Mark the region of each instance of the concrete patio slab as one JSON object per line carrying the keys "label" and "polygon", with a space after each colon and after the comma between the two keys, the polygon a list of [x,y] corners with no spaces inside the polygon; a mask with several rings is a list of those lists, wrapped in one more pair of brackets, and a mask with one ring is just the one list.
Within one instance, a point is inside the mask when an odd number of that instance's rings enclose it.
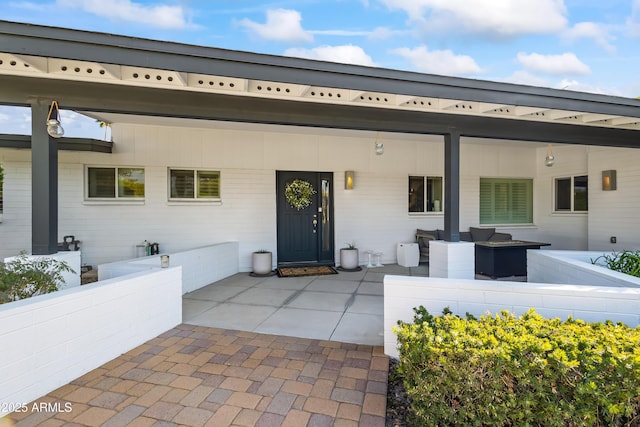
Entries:
{"label": "concrete patio slab", "polygon": [[357,294],[378,295],[383,295],[384,287],[382,283],[376,282],[361,282],[357,290]]}
{"label": "concrete patio slab", "polygon": [[307,291],[301,293],[288,303],[286,307],[316,310],[336,311],[341,313],[345,311],[346,305],[351,297],[351,294]]}
{"label": "concrete patio slab", "polygon": [[269,289],[255,288],[255,287],[245,291],[230,299],[229,302],[238,304],[261,305],[265,305],[279,307],[283,305],[286,301],[296,293],[296,290],[282,289]]}
{"label": "concrete patio slab", "polygon": [[365,295],[355,295],[354,299],[350,306],[346,309],[348,313],[352,313],[369,314],[378,315],[382,312],[384,312],[384,303],[383,296]]}
{"label": "concrete patio slab", "polygon": [[332,334],[341,318],[343,313],[334,311],[301,309],[295,308],[283,307],[276,312],[253,330],[256,332],[277,334],[314,339],[330,340]]}
{"label": "concrete patio slab", "polygon": [[359,285],[359,281],[345,280],[329,280],[322,278],[318,278],[318,279],[309,284],[305,289],[309,291],[325,292],[334,293],[345,293],[349,294],[353,293],[357,289]]}
{"label": "concrete patio slab", "polygon": [[210,309],[192,317],[183,315],[184,321],[187,323],[204,326],[210,326],[222,328],[244,330],[253,330],[278,310],[278,307],[265,305],[261,306],[231,303],[228,303],[216,305]]}
{"label": "concrete patio slab", "polygon": [[[404,267],[393,264],[375,268],[363,268],[359,271],[329,275],[283,278],[276,276],[254,277],[246,273],[240,273],[183,296],[183,322],[191,324],[307,338],[334,340],[359,344],[382,345],[383,301],[383,279],[386,274],[409,275],[428,275],[428,266]],[[206,304],[211,304],[211,309],[206,309]]]}
{"label": "concrete patio slab", "polygon": [[343,340],[352,341],[357,341],[362,344],[375,345],[383,338],[383,333],[384,321],[380,316],[373,314],[368,314],[354,313],[346,312],[343,316],[331,337],[331,340],[339,342]]}

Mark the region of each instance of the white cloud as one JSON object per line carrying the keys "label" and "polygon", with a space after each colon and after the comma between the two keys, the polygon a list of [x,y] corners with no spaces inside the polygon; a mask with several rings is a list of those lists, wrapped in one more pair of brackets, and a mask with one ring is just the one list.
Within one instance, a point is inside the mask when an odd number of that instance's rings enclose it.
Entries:
{"label": "white cloud", "polygon": [[434,74],[456,76],[475,74],[481,73],[482,70],[472,57],[465,55],[457,55],[449,50],[435,50],[431,51],[425,46],[420,46],[413,49],[407,48],[399,48],[392,51],[392,52],[405,58],[419,71]]}
{"label": "white cloud", "polygon": [[12,134],[31,135],[31,112],[29,108],[8,106],[0,106],[0,133]]}
{"label": "white cloud", "polygon": [[640,0],[634,0],[633,3],[631,16],[628,18],[626,23],[628,28],[629,33],[633,36],[640,36]]}
{"label": "white cloud", "polygon": [[520,51],[517,56],[517,60],[527,71],[540,72],[553,75],[585,75],[591,72],[590,68],[576,57],[575,53],[566,53],[555,55],[546,55],[535,53],[528,54]]}
{"label": "white cloud", "polygon": [[566,11],[563,0],[475,0],[471,3],[467,0],[379,0],[391,9],[402,10],[408,14],[410,20],[419,25],[421,29],[429,32],[460,31],[497,37],[511,37],[523,34],[556,33],[562,31],[567,26]]}
{"label": "white cloud", "polygon": [[372,59],[361,47],[352,45],[343,45],[339,46],[320,46],[312,49],[292,48],[285,51],[284,55],[310,59],[369,66],[377,66]]}
{"label": "white cloud", "polygon": [[615,39],[602,25],[591,22],[583,22],[575,24],[572,28],[566,30],[563,34],[564,38],[570,41],[584,38],[585,39],[593,39],[595,43],[606,51],[612,53],[615,51],[615,47],[610,42]]}
{"label": "white cloud", "polygon": [[302,18],[300,13],[294,10],[280,9],[266,11],[266,23],[262,24],[246,19],[239,20],[239,24],[258,36],[266,40],[272,40],[290,42],[313,42],[313,35],[309,32],[304,30],[301,25]]}
{"label": "white cloud", "polygon": [[592,85],[579,82],[580,81],[563,79],[557,84],[557,88],[575,91],[603,94],[616,95],[610,91],[606,91],[597,86]]}
{"label": "white cloud", "polygon": [[502,80],[509,83],[524,85],[542,87],[552,87],[548,80],[537,75],[532,74],[526,71],[520,70],[515,72],[510,76]]}
{"label": "white cloud", "polygon": [[148,5],[134,2],[130,0],[111,0],[107,2],[100,0],[56,0],[57,5],[64,7],[74,8],[78,8],[88,13],[114,20],[119,20],[133,22],[140,24],[167,29],[182,29],[192,26],[185,17],[186,13],[185,9],[180,6],[158,5]]}

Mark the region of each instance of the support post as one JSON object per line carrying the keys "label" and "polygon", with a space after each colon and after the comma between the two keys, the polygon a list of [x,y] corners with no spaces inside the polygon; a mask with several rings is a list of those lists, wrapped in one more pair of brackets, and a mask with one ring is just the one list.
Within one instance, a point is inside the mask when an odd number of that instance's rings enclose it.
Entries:
{"label": "support post", "polygon": [[451,132],[444,135],[444,141],[445,163],[444,167],[445,173],[444,181],[445,179],[444,216],[444,240],[451,242],[458,242],[460,239],[459,234],[460,200],[460,132]]}
{"label": "support post", "polygon": [[32,161],[32,255],[47,255],[57,253],[58,217],[58,152],[57,142],[48,135],[46,124],[48,117],[49,103],[45,104],[46,100],[35,101],[31,106],[32,120],[31,155]]}

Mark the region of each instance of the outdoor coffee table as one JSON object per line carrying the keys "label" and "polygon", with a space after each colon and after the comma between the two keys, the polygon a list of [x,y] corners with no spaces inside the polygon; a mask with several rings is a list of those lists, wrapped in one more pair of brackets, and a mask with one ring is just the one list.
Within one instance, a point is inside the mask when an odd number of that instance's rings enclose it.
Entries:
{"label": "outdoor coffee table", "polygon": [[517,240],[512,240],[508,241],[495,241],[475,242],[475,273],[493,277],[526,276],[527,272],[526,251],[529,249],[539,249],[543,246],[549,246],[549,243],[536,242]]}

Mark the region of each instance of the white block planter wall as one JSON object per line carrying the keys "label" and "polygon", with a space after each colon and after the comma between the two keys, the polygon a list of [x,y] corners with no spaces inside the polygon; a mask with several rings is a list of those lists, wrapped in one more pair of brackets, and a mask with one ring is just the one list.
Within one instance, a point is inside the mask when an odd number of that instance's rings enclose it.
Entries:
{"label": "white block planter wall", "polygon": [[603,254],[603,252],[591,251],[543,251],[529,250],[527,254],[527,273],[529,281],[540,283],[570,284],[604,286],[627,287],[635,287],[640,288],[640,278],[617,272],[601,266],[592,264],[591,260],[595,260]]}
{"label": "white block planter wall", "polygon": [[239,251],[238,242],[224,242],[216,244],[174,253],[140,257],[117,262],[102,264],[98,266],[99,280],[111,279],[136,272],[147,271],[160,267],[162,255],[169,255],[169,266],[181,266],[183,274],[182,281],[183,286],[182,294],[190,292],[239,272],[239,262],[238,257]]}
{"label": "white block planter wall", "polygon": [[393,357],[398,357],[396,334],[391,330],[401,320],[409,322],[413,320],[413,308],[422,305],[432,314],[439,315],[445,307],[449,307],[453,313],[464,316],[466,312],[479,316],[489,311],[493,313],[506,309],[517,314],[522,314],[531,308],[535,308],[537,312],[546,317],[565,319],[570,316],[592,322],[609,320],[623,322],[628,325],[634,327],[640,324],[640,289],[634,288],[567,285],[513,282],[394,276],[386,275],[384,281],[384,349],[386,354]]}
{"label": "white block planter wall", "polygon": [[30,402],[44,395],[176,326],[182,322],[181,267],[160,269],[64,290],[11,303],[0,305],[0,348],[2,352],[2,363],[0,367],[0,402]]}
{"label": "white block planter wall", "polygon": [[450,242],[438,240],[436,241],[429,241],[429,273],[430,277],[473,279],[475,276],[475,247],[473,242]]}
{"label": "white block planter wall", "polygon": [[[27,259],[36,259],[49,258],[60,261],[66,262],[69,267],[74,271],[72,272],[66,272],[62,273],[64,283],[61,285],[60,289],[65,289],[81,285],[81,251],[62,251],[49,255],[27,255]],[[9,262],[17,257],[9,257],[4,259],[4,263]]]}

